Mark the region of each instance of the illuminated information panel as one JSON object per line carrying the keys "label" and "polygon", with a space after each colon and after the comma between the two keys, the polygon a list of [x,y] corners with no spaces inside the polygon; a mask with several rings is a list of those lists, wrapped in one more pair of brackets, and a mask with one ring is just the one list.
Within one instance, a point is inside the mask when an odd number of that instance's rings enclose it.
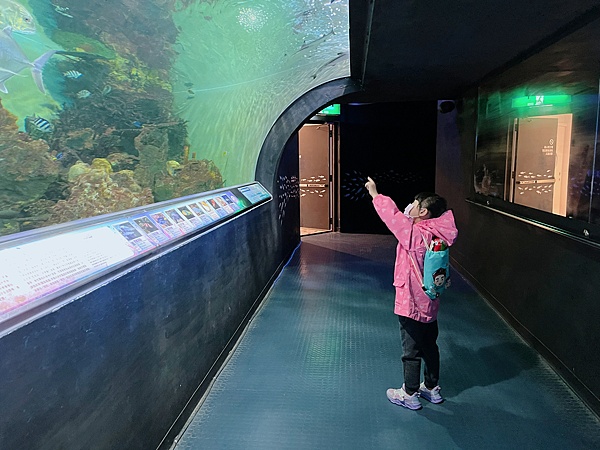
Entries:
{"label": "illuminated information panel", "polygon": [[207,193],[173,202],[163,203],[169,206],[154,205],[134,210],[132,215],[124,214],[121,218],[56,235],[10,247],[10,240],[0,251],[0,323],[40,304],[51,294],[57,294],[108,269],[129,261],[145,253],[182,236],[223,221],[251,208],[258,203],[271,198],[270,194],[257,183],[222,191]]}

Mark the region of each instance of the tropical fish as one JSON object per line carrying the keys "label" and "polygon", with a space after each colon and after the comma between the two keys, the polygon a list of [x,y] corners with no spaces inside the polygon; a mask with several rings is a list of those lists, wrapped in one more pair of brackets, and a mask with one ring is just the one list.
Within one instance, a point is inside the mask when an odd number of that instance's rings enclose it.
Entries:
{"label": "tropical fish", "polygon": [[195,95],[195,92],[191,89],[189,89],[187,90],[188,94],[193,95]]}
{"label": "tropical fish", "polygon": [[137,121],[132,123],[134,124],[133,125],[139,128],[142,128],[143,126],[143,124],[141,122]]}
{"label": "tropical fish", "polygon": [[42,68],[49,59],[55,52],[54,50],[45,53],[31,63],[19,45],[12,36],[12,27],[5,27],[0,33],[0,92],[9,93],[4,83],[10,78],[26,68],[30,68],[35,82],[41,92],[45,93],[42,77]]}
{"label": "tropical fish", "polygon": [[188,82],[187,81],[184,85],[189,88],[190,88],[194,86],[194,83]]}
{"label": "tropical fish", "polygon": [[350,56],[348,51],[344,52],[340,52],[337,56],[321,66],[320,66],[312,77],[314,79],[326,68],[332,66],[334,66],[340,62],[349,59]]}
{"label": "tropical fish", "polygon": [[77,93],[77,97],[81,99],[84,99],[90,96],[91,94],[91,92],[87,90],[82,90]]}
{"label": "tropical fish", "polygon": [[63,155],[63,152],[62,152],[56,155],[51,158],[55,161],[59,161],[58,160],[62,159]]}
{"label": "tropical fish", "polygon": [[69,18],[73,18],[73,17],[69,12],[69,8],[67,7],[62,7],[58,5],[51,3],[54,7],[56,12],[64,16]]}
{"label": "tropical fish", "polygon": [[16,32],[27,34],[34,34],[36,31],[36,27],[32,15],[20,4],[12,0],[0,0],[0,29],[9,26]]}
{"label": "tropical fish", "polygon": [[52,124],[47,120],[41,117],[35,115],[31,118],[27,118],[30,122],[35,128],[37,130],[43,132],[53,132],[54,128]]}
{"label": "tropical fish", "polygon": [[110,85],[106,85],[103,90],[102,93],[102,95],[107,95],[112,91],[112,87]]}
{"label": "tropical fish", "polygon": [[65,77],[73,79],[77,79],[81,77],[82,75],[83,74],[78,71],[74,70],[70,70],[62,74],[65,76]]}

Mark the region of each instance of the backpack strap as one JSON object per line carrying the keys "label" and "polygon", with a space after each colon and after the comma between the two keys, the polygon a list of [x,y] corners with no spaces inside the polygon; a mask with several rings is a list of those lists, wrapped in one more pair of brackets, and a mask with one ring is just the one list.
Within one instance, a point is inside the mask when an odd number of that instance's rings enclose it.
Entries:
{"label": "backpack strap", "polygon": [[[407,248],[407,252],[412,264],[415,274],[417,278],[420,283],[423,290],[426,291],[426,288],[423,281],[423,277],[416,264],[414,259],[411,254],[411,250]],[[421,235],[426,246],[428,248],[425,238],[421,232]],[[409,242],[410,244],[412,241],[412,228],[411,230],[411,234]]]}
{"label": "backpack strap", "polygon": [[407,251],[416,275],[418,279],[421,284],[422,287],[425,291],[425,287],[423,283],[423,279],[414,260],[409,249],[409,251]]}
{"label": "backpack strap", "polygon": [[425,237],[422,232],[423,231],[419,230],[426,248],[427,248],[428,251],[430,251],[432,250],[433,238],[431,242],[431,243],[428,244]]}

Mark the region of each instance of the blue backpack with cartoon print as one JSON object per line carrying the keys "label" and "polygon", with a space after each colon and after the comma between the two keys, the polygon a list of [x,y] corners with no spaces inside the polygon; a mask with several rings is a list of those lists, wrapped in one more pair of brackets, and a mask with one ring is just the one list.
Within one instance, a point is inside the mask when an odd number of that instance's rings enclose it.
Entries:
{"label": "blue backpack with cartoon print", "polygon": [[445,290],[449,285],[449,248],[445,242],[438,238],[433,238],[429,245],[422,234],[422,236],[427,249],[424,259],[423,273],[422,275],[409,251],[409,256],[416,274],[421,284],[424,291],[431,300],[438,298]]}

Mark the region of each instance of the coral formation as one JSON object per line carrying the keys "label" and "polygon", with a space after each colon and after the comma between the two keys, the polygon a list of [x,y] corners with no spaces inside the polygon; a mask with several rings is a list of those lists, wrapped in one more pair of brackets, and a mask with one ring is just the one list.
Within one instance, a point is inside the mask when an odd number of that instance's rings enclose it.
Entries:
{"label": "coral formation", "polygon": [[44,74],[47,90],[52,98],[41,111],[32,111],[30,116],[23,117],[26,133],[19,132],[15,123],[17,118],[0,106],[0,235],[118,211],[222,187],[223,181],[219,170],[211,160],[189,161],[188,125],[175,113],[170,72],[176,53],[173,49],[178,33],[170,14],[177,7],[187,7],[196,0],[105,0],[101,2],[82,2],[75,0],[61,0],[60,7],[36,0],[30,3],[42,31],[62,48],[48,64]]}
{"label": "coral formation", "polygon": [[215,189],[223,186],[223,181],[219,170],[212,161],[205,160],[199,161],[183,161],[183,165],[173,160],[168,160],[171,136],[169,127],[145,128],[135,140],[135,147],[139,154],[139,163],[134,172],[134,177],[142,186],[151,188],[156,201],[161,201]]}
{"label": "coral formation", "polygon": [[156,177],[153,190],[156,201],[161,201],[216,189],[223,186],[223,181],[219,170],[212,161],[206,160],[191,160],[172,175],[165,171],[162,175]]}
{"label": "coral formation", "polygon": [[133,171],[139,162],[139,157],[126,153],[117,152],[109,154],[106,159],[111,165],[114,172],[118,172],[122,170],[131,170]]}
{"label": "coral formation", "polygon": [[91,170],[88,164],[79,161],[69,169],[68,176],[68,181],[71,182],[75,182],[78,177],[83,174],[87,173]]}
{"label": "coral formation", "polygon": [[51,216],[45,225],[51,225],[99,215],[111,213],[152,203],[154,200],[150,188],[142,189],[133,179],[133,173],[129,170],[110,174],[103,168],[94,168],[88,167],[89,171],[81,173],[75,178],[71,194],[68,200],[61,200],[51,208]]}
{"label": "coral formation", "polygon": [[100,169],[105,171],[108,173],[112,173],[113,171],[112,166],[108,160],[104,158],[95,158],[92,162],[92,169]]}
{"label": "coral formation", "polygon": [[16,122],[17,118],[2,107],[0,102],[0,161],[0,212],[0,234],[9,234],[9,232],[19,231],[19,224],[18,219],[24,216],[23,208],[42,197],[50,185],[57,180],[59,171],[58,163],[50,156],[48,144],[43,140],[34,140],[27,133],[19,132]]}

